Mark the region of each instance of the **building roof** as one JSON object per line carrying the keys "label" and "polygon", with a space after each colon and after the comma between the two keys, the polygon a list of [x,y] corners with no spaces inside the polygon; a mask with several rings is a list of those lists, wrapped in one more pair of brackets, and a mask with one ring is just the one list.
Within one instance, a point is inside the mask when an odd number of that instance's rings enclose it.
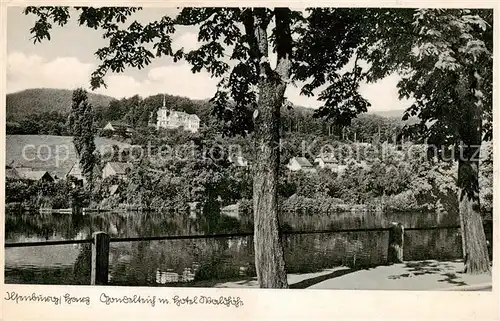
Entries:
{"label": "building roof", "polygon": [[15,169],[11,168],[6,168],[5,175],[6,178],[17,179],[21,179],[21,178]]}
{"label": "building roof", "polygon": [[243,167],[247,166],[247,161],[243,158],[245,157],[239,156],[234,159],[234,164],[238,166]]}
{"label": "building roof", "polygon": [[112,121],[113,122],[108,122],[105,127],[109,125],[110,125],[114,128],[121,128],[130,129],[133,127],[130,125],[122,122],[118,122]]}
{"label": "building roof", "polygon": [[109,191],[110,195],[114,195],[118,190],[120,186],[121,185],[115,184],[117,185],[112,185],[109,187]]}
{"label": "building roof", "polygon": [[187,202],[187,203],[190,207],[191,208],[195,209],[198,205],[199,203],[200,205],[200,202],[194,201],[192,202]]}
{"label": "building roof", "polygon": [[16,167],[15,169],[17,173],[21,176],[25,173],[28,172],[32,172],[33,170],[32,168],[28,167]]}
{"label": "building roof", "polygon": [[367,163],[367,162],[363,160],[359,162],[358,165],[363,168],[366,169],[370,168],[370,167]]}
{"label": "building roof", "polygon": [[331,154],[320,154],[316,157],[315,161],[316,163],[316,160],[320,159],[325,163],[337,163],[337,159]]}
{"label": "building roof", "polygon": [[165,171],[160,170],[149,167],[147,167],[143,168],[151,173],[159,174],[162,175],[166,173]]}
{"label": "building roof", "polygon": [[[187,119],[199,121],[201,119],[195,114],[189,114],[185,112],[173,110],[171,110],[167,117],[175,117],[181,119]],[[160,108],[163,109],[167,109],[164,107]]]}
{"label": "building roof", "polygon": [[294,157],[294,158],[301,167],[313,167],[313,165],[304,157]]}
{"label": "building roof", "polygon": [[126,174],[127,170],[132,168],[132,164],[123,162],[108,162],[106,166],[110,166],[116,174]]}
{"label": "building roof", "polygon": [[240,217],[239,216],[239,205],[237,202],[236,204],[232,204],[221,208],[221,213],[228,216],[236,218]]}
{"label": "building roof", "polygon": [[73,165],[68,172],[67,171],[66,177],[71,176],[73,176],[77,178],[81,178],[83,177],[83,173],[79,164],[80,163],[74,163]]}
{"label": "building roof", "polygon": [[53,180],[53,177],[46,171],[38,171],[28,170],[24,171],[25,170],[18,172],[18,175],[23,179],[38,181],[45,177]]}
{"label": "building roof", "polygon": [[346,170],[348,166],[346,165],[338,165],[337,170],[337,172],[342,172]]}

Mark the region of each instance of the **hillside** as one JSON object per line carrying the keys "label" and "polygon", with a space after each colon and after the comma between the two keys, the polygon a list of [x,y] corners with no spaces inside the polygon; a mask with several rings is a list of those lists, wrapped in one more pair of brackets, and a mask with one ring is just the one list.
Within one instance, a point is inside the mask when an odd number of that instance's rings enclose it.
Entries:
{"label": "hillside", "polygon": [[[389,118],[401,120],[405,112],[405,109],[397,109],[395,110],[374,111],[369,111],[368,110],[367,115],[377,115],[385,118]],[[408,119],[405,123],[411,124],[416,123],[420,120],[417,117],[413,116]]]}
{"label": "hillside", "polygon": [[[60,177],[64,176],[78,160],[73,142],[72,137],[68,136],[40,135],[6,135],[6,164],[16,167],[30,167],[36,170],[45,170]],[[118,141],[101,137],[95,137],[96,150],[103,152],[111,150],[111,146],[116,145],[121,148],[127,147],[130,145]]]}
{"label": "hillside", "polygon": [[367,114],[373,114],[378,115],[383,117],[392,118],[397,118],[401,119],[405,111],[405,109],[398,109],[396,110],[392,110],[374,111],[368,111]]}
{"label": "hillside", "polygon": [[[7,134],[16,135],[69,135],[66,126],[66,113],[71,109],[72,91],[60,89],[31,89],[7,95]],[[103,127],[107,121],[121,121],[129,124],[136,128],[147,128],[149,121],[155,121],[155,113],[163,104],[164,97],[161,93],[144,98],[136,95],[118,100],[108,96],[89,93],[89,99],[94,107],[95,123],[97,127]],[[405,124],[414,123],[416,119],[411,119],[405,122],[401,120],[404,110],[394,110],[386,112],[370,112],[359,115],[353,121],[345,133],[350,137],[355,133],[358,140],[370,140],[372,136],[382,130],[382,136],[386,139],[393,136],[393,127],[401,127]],[[282,120],[282,131],[289,132],[311,134],[340,135],[339,128],[333,128],[330,120],[312,117],[315,110],[310,108],[294,105],[292,109],[283,108],[281,116]],[[193,114],[197,114],[203,124],[219,123],[212,113],[211,105],[208,100],[196,100],[169,94],[165,96],[165,107]],[[37,113],[46,113],[35,117],[26,117]],[[47,112],[58,112],[59,114],[47,114]]]}
{"label": "hillside", "polygon": [[[401,121],[402,123],[402,118],[405,112],[405,109],[397,109],[393,110],[374,111],[368,110],[368,111],[357,116],[361,118],[366,117],[377,116],[390,119],[397,121]],[[311,115],[314,113],[314,109],[296,105],[294,105],[293,108],[296,112],[302,115]],[[418,121],[418,117],[412,117],[407,121],[403,123],[413,123]]]}
{"label": "hillside", "polygon": [[[62,113],[68,113],[71,107],[72,91],[73,90],[59,89],[37,88],[39,89],[29,89],[14,93],[7,94],[6,99],[6,110],[7,120],[12,121],[16,121],[22,119],[28,114],[50,112],[56,111]],[[95,107],[100,106],[107,107],[114,98],[103,95],[91,93],[89,92],[88,96],[91,104]]]}

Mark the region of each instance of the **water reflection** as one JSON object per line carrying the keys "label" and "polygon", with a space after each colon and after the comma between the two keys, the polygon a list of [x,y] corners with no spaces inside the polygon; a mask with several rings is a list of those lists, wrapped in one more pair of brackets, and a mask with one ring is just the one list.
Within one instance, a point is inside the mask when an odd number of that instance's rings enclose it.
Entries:
{"label": "water reflection", "polygon": [[[177,240],[110,243],[110,264],[109,283],[115,285],[140,286],[183,285],[198,285],[217,280],[255,276],[253,240],[252,236],[226,239]],[[203,218],[191,218],[188,213],[148,213],[125,212],[121,213],[102,213],[79,217],[68,215],[6,214],[6,242],[18,242],[72,239],[88,239],[95,231],[105,231],[113,238],[197,234],[205,234]],[[327,234],[288,235],[284,238],[285,256],[289,273],[313,272],[340,265],[357,268],[385,264],[388,238],[387,232],[354,232]],[[91,251],[89,243],[74,245],[15,248],[7,248],[5,252],[5,283],[75,284],[89,284]],[[325,213],[314,215],[299,213],[283,213],[281,220],[285,229],[300,230],[313,230],[386,227],[393,221],[401,222],[405,227],[458,226],[457,215],[428,213],[376,213],[348,212],[344,213]],[[420,231],[407,231],[405,242],[405,260],[416,260],[437,258],[444,259],[460,258],[462,252],[459,229],[437,229]],[[244,231],[248,225],[233,219],[219,219],[218,233]]]}

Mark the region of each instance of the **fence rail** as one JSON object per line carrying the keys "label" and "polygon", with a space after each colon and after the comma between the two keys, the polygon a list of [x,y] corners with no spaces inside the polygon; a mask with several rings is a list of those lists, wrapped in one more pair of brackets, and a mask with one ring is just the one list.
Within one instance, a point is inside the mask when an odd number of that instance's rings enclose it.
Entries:
{"label": "fence rail", "polygon": [[[229,238],[254,236],[254,232],[243,232],[239,233],[214,234],[186,235],[172,235],[162,236],[140,237],[110,238],[110,243],[123,242],[159,241],[164,240],[181,240],[204,239]],[[282,231],[281,234],[286,235],[319,234],[344,233],[369,232],[386,232],[390,230],[390,228],[381,227],[379,228],[344,229],[336,229],[300,231]],[[91,239],[73,240],[44,241],[38,242],[29,242],[7,243],[4,244],[4,248],[47,246],[81,244],[91,243],[95,240]],[[461,226],[439,226],[435,227],[405,228],[405,231],[422,230],[451,229],[459,229]]]}
{"label": "fence rail", "polygon": [[[91,285],[106,285],[108,281],[109,257],[109,244],[117,242],[140,242],[145,241],[178,240],[209,239],[244,237],[253,236],[253,232],[230,233],[224,234],[192,235],[178,235],[142,237],[114,238],[110,238],[108,234],[104,232],[96,232],[91,239],[75,240],[46,241],[40,242],[5,243],[5,248],[45,246],[80,244],[92,244],[91,277]],[[402,262],[403,258],[404,231],[421,230],[450,229],[459,229],[461,226],[441,226],[433,227],[405,228],[400,224],[396,223],[392,223],[390,227],[350,229],[337,229],[306,231],[282,231],[281,235],[293,235],[316,234],[368,232],[389,232],[388,257],[388,263],[393,263]]]}

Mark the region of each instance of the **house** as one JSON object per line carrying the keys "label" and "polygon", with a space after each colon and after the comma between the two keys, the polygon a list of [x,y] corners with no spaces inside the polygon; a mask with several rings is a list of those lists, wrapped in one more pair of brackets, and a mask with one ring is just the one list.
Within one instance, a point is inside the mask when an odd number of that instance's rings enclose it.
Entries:
{"label": "house", "polygon": [[248,161],[242,156],[238,156],[234,155],[228,157],[228,161],[231,162],[234,166],[239,167],[247,167],[248,165]]}
{"label": "house", "polygon": [[365,170],[370,170],[371,166],[367,164],[367,162],[363,160],[361,161],[349,160],[348,159],[347,164],[339,164],[331,170],[336,173],[337,173],[338,176],[342,176],[345,172],[349,166],[351,166],[361,168]]}
{"label": "house", "polygon": [[195,278],[195,274],[192,268],[186,267],[183,272],[181,276],[181,282],[189,282],[194,280]]}
{"label": "house", "polygon": [[333,169],[331,170],[336,173],[339,177],[343,175],[345,172],[348,166],[349,165],[340,164]]}
{"label": "house", "polygon": [[189,207],[189,217],[192,219],[196,219],[197,217],[197,212],[199,208],[198,207],[200,203],[201,202],[188,202],[187,204]]}
{"label": "house", "polygon": [[66,180],[67,179],[70,177],[72,177],[78,180],[79,181],[85,181],[86,180],[84,176],[80,166],[78,162],[77,162],[73,164],[73,165],[70,169],[65,176]]}
{"label": "house", "polygon": [[41,170],[34,170],[30,168],[16,168],[15,170],[18,176],[22,179],[33,181],[38,181],[53,182],[55,181],[51,174],[49,172]]}
{"label": "house", "polygon": [[357,142],[353,143],[354,146],[363,147],[370,147],[374,146],[370,143],[366,142]]}
{"label": "house", "polygon": [[132,164],[128,163],[120,162],[108,162],[105,166],[102,172],[102,178],[104,179],[108,177],[115,176],[124,179],[126,178],[126,174],[132,169]]}
{"label": "house", "polygon": [[110,131],[116,134],[120,132],[128,136],[132,134],[135,130],[129,125],[124,123],[118,122],[109,122],[103,127],[103,131],[104,130]]}
{"label": "house", "polygon": [[6,167],[5,174],[5,178],[14,179],[21,179],[21,178],[15,169],[11,166],[7,165]]}
{"label": "house", "polygon": [[[69,178],[73,178],[77,180],[81,184],[86,184],[87,180],[83,172],[79,163],[80,162],[75,162],[69,170],[65,175],[64,177],[67,181]],[[101,175],[97,166],[94,166],[93,175],[93,177],[97,177]]]}
{"label": "house", "polygon": [[110,186],[108,191],[110,196],[117,195],[118,195],[122,192],[125,187],[124,184],[115,184]]}
{"label": "house", "polygon": [[318,165],[319,168],[324,169],[330,169],[333,171],[337,168],[338,164],[338,162],[336,158],[332,155],[326,154],[320,154],[315,158],[314,163]]}
{"label": "house", "polygon": [[221,208],[221,214],[238,219],[239,219],[239,203],[235,203],[237,204],[232,204]]}
{"label": "house", "polygon": [[171,271],[174,271],[171,269],[167,269],[167,271],[161,271],[157,268],[156,275],[156,282],[159,284],[174,283],[179,282],[179,274]]}
{"label": "house", "polygon": [[287,165],[287,168],[291,171],[297,171],[312,172],[316,172],[316,170],[310,162],[304,157],[292,157]]}
{"label": "house", "polygon": [[194,133],[198,131],[200,124],[200,120],[198,116],[194,114],[190,114],[183,112],[170,110],[166,108],[165,96],[164,94],[163,101],[163,105],[158,111],[157,118],[156,129],[162,128],[169,129],[173,129],[181,127],[185,130]]}

